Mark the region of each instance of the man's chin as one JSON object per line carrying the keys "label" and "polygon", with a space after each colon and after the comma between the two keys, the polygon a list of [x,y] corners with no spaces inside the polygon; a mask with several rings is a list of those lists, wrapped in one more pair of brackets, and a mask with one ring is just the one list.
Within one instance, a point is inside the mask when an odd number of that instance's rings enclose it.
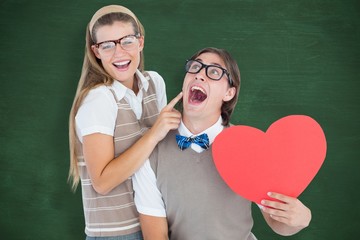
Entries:
{"label": "man's chin", "polygon": [[204,102],[197,102],[193,103],[189,102],[185,104],[184,102],[184,106],[183,111],[189,113],[196,114],[200,114],[204,112],[206,104],[206,101],[202,101]]}

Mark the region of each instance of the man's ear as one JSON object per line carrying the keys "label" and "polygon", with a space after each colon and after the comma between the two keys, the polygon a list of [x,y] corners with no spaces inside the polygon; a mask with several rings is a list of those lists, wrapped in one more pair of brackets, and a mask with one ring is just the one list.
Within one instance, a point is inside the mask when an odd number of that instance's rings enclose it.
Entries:
{"label": "man's ear", "polygon": [[94,47],[96,46],[91,46],[91,48],[93,52],[98,59],[101,59],[100,55],[98,51],[98,48]]}
{"label": "man's ear", "polygon": [[236,93],[236,88],[234,87],[232,87],[228,89],[223,99],[224,102],[230,101],[235,95]]}

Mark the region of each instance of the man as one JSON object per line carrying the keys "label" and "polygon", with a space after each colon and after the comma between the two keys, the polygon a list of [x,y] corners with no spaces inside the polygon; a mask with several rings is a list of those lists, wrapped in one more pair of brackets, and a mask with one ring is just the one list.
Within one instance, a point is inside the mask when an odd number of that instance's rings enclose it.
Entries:
{"label": "man", "polygon": [[[211,145],[215,138],[224,128],[229,126],[229,119],[236,104],[240,85],[240,74],[236,61],[224,50],[213,48],[205,48],[194,55],[186,64],[186,74],[183,85],[183,110],[182,121],[177,131],[171,131],[163,141],[158,144],[150,158],[134,176],[135,203],[140,214],[140,218],[143,234],[146,239],[196,240],[213,239],[239,239],[248,240],[257,238],[251,233],[253,222],[251,214],[251,202],[234,193],[223,181],[216,170],[211,153]],[[267,223],[274,231],[282,235],[293,235],[308,225],[311,219],[311,211],[297,199],[276,193],[268,193],[274,201],[264,200],[260,207]]]}

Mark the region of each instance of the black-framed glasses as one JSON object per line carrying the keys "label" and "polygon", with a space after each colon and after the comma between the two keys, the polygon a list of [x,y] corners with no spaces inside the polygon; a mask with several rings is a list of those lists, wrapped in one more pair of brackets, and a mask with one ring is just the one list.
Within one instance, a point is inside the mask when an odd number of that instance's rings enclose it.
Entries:
{"label": "black-framed glasses", "polygon": [[98,43],[94,44],[95,47],[98,48],[100,53],[107,54],[113,54],[116,48],[116,44],[120,44],[123,50],[128,51],[132,50],[135,48],[136,44],[138,38],[140,38],[140,34],[139,33],[137,34],[127,35],[117,40],[111,40],[105,41]]}
{"label": "black-framed glasses", "polygon": [[197,60],[187,60],[185,66],[185,68],[186,72],[194,74],[199,73],[204,67],[205,69],[206,76],[213,80],[217,81],[221,79],[225,73],[227,77],[230,85],[231,87],[233,83],[229,73],[227,70],[219,66],[215,65],[207,65]]}

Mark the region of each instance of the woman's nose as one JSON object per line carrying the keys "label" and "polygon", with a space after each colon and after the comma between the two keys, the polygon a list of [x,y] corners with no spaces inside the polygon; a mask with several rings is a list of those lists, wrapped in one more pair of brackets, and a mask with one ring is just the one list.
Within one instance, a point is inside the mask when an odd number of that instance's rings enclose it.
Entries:
{"label": "woman's nose", "polygon": [[114,54],[117,55],[121,55],[125,52],[126,52],[118,42],[115,47]]}

